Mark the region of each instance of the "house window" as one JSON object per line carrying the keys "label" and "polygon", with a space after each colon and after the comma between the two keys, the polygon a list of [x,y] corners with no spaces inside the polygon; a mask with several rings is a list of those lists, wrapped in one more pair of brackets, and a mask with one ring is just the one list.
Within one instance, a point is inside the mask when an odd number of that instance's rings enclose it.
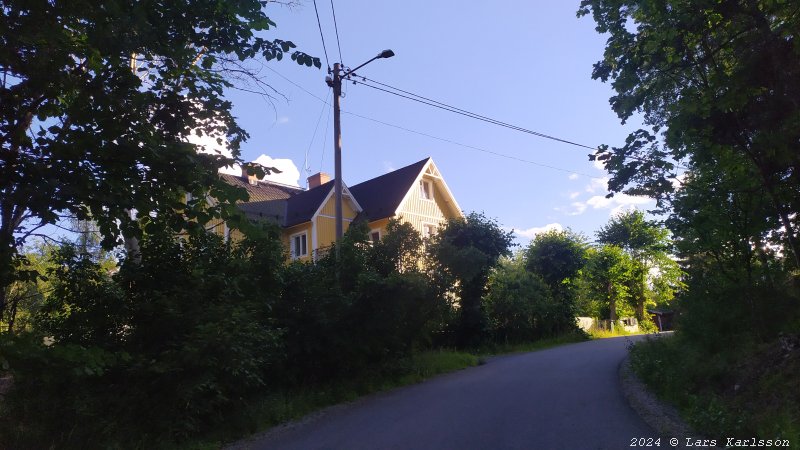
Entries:
{"label": "house window", "polygon": [[427,200],[433,200],[433,186],[431,182],[427,180],[420,180],[420,195],[422,199]]}
{"label": "house window", "polygon": [[292,259],[296,259],[300,257],[308,255],[307,240],[307,234],[305,233],[292,236],[290,242],[291,246],[290,250]]}
{"label": "house window", "polygon": [[369,238],[372,243],[378,243],[380,240],[381,235],[380,234],[380,230],[372,230],[370,233]]}
{"label": "house window", "polygon": [[422,237],[426,239],[430,238],[431,237],[435,234],[437,229],[436,225],[432,224],[423,224],[422,227]]}

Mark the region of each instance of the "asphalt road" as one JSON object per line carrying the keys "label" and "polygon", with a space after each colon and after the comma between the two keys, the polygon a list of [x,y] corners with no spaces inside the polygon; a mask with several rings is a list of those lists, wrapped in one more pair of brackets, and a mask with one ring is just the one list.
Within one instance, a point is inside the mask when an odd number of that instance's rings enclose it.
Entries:
{"label": "asphalt road", "polygon": [[347,406],[334,408],[315,419],[277,429],[252,441],[240,443],[236,448],[259,449],[454,449],[629,449],[632,438],[656,436],[626,403],[619,389],[618,366],[626,354],[626,338],[613,338],[573,344],[536,352],[493,358],[484,365],[435,378],[426,382],[370,397]]}

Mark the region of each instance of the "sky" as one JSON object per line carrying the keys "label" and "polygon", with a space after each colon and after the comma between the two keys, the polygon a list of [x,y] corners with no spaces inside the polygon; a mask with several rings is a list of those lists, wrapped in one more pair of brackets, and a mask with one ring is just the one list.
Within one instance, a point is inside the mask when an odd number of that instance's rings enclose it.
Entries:
{"label": "sky", "polygon": [[[370,79],[514,125],[589,146],[623,144],[627,134],[639,127],[638,118],[622,125],[607,103],[613,92],[609,85],[591,79],[592,65],[602,57],[606,38],[596,32],[591,17],[576,18],[577,1],[408,1],[399,2],[334,0],[340,47],[337,42],[330,0],[316,1],[330,65],[340,60],[354,68],[386,49],[392,49],[397,56],[376,60],[357,72]],[[616,212],[635,207],[646,211],[655,205],[651,200],[621,195],[605,199],[607,174],[587,157],[591,150],[526,134],[437,109],[358,84],[347,84],[342,102],[343,180],[350,186],[431,156],[464,212],[481,211],[507,229],[514,229],[518,244],[526,245],[535,233],[547,228],[570,228],[591,238]],[[267,14],[278,25],[264,36],[293,41],[299,49],[322,59],[323,70],[299,66],[288,58],[267,63],[258,75],[274,89],[270,98],[231,89],[225,95],[232,101],[238,122],[251,136],[241,148],[243,160],[273,164],[284,172],[278,182],[306,186],[306,177],[321,171],[333,174],[333,127],[330,88],[325,84],[326,58],[312,0],[301,0],[298,6],[268,5]]]}

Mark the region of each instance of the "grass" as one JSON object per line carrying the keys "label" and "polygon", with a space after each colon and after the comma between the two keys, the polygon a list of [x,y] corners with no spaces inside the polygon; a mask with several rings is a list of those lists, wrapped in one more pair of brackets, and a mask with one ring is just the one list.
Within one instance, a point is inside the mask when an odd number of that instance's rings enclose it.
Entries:
{"label": "grass", "polygon": [[264,431],[276,425],[298,419],[327,407],[355,400],[363,396],[416,383],[435,376],[478,365],[478,356],[468,353],[445,349],[423,352],[378,369],[359,377],[293,390],[279,390],[261,398],[249,406],[238,422],[233,422],[195,441],[179,447],[183,450],[195,450],[218,449],[228,442],[253,434]]}
{"label": "grass", "polygon": [[616,327],[614,331],[603,329],[593,328],[588,332],[589,336],[593,339],[599,339],[612,338],[624,336],[628,336],[645,334],[647,333],[643,331],[629,332],[625,330],[621,327]]}
{"label": "grass", "polygon": [[737,346],[710,352],[696,343],[677,335],[638,342],[631,350],[631,363],[634,371],[659,397],[677,407],[686,421],[696,430],[709,436],[755,436],[766,439],[778,438],[787,439],[793,443],[800,442],[800,352],[782,350],[778,342]]}
{"label": "grass", "polygon": [[482,357],[513,353],[528,352],[536,351],[571,343],[579,342],[587,340],[586,334],[581,332],[576,332],[552,338],[541,339],[536,341],[517,344],[494,344],[481,347],[475,350],[475,354]]}

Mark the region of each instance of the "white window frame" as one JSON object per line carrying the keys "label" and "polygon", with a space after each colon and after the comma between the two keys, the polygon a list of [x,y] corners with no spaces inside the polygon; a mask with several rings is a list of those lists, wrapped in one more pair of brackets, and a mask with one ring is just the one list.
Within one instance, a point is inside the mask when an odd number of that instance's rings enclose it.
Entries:
{"label": "white window frame", "polygon": [[[422,225],[422,236],[424,239],[428,239],[438,232],[438,224],[433,223],[423,222]],[[426,228],[429,227],[433,230],[430,233],[426,234]]]}
{"label": "white window frame", "polygon": [[376,233],[378,234],[378,238],[377,240],[378,242],[381,240],[382,236],[381,230],[379,229],[371,229],[369,235],[369,239],[370,243],[373,243],[377,242],[373,239],[373,235]]}
{"label": "white window frame", "polygon": [[[295,260],[309,255],[308,246],[308,234],[307,230],[302,232],[293,234],[290,237],[290,249],[291,259]],[[305,239],[301,239],[300,253],[298,253],[297,248],[295,242],[295,238],[305,237]],[[305,253],[302,253],[302,244],[303,240],[305,243]]]}
{"label": "white window frame", "polygon": [[[422,179],[421,178],[419,187],[420,191],[420,198],[424,200],[430,201],[434,201],[434,188],[433,184],[430,180]],[[426,191],[426,185],[428,189]]]}

